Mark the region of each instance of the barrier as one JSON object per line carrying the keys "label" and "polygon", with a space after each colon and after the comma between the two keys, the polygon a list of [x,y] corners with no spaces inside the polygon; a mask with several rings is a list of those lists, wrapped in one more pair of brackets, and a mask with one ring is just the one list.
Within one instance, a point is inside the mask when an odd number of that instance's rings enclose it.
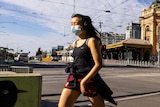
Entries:
{"label": "barrier", "polygon": [[52,58],[42,58],[42,61],[47,62],[52,62]]}
{"label": "barrier", "polygon": [[5,59],[4,56],[0,55],[0,64],[4,64],[5,63]]}
{"label": "barrier", "polygon": [[23,66],[10,66],[10,70],[17,73],[33,73],[33,67]]}
{"label": "barrier", "polygon": [[118,60],[114,61],[116,60],[113,61],[112,59],[107,59],[105,60],[104,61],[104,62],[112,64],[116,64],[114,63],[118,64],[131,65],[140,66],[153,67],[160,67],[160,63],[156,62],[149,61],[145,61],[131,60]]}
{"label": "barrier", "polygon": [[10,67],[9,65],[1,64],[0,67],[0,71],[7,71],[11,68]]}
{"label": "barrier", "polygon": [[24,73],[6,72],[0,72],[0,92],[2,92],[0,97],[0,107],[41,107],[41,99],[42,81],[42,76],[38,73]]}

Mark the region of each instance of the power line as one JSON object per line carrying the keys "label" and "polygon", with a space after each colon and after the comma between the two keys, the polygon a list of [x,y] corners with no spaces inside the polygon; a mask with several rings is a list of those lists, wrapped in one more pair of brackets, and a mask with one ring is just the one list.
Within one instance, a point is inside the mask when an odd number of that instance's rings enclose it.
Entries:
{"label": "power line", "polygon": [[114,7],[113,7],[109,10],[112,10],[123,4],[129,0],[124,0],[126,1],[123,1],[119,4]]}
{"label": "power line", "polygon": [[[69,4],[57,2],[48,0],[42,0],[40,1],[50,2],[58,4],[70,6],[74,7],[74,2],[73,4]],[[106,10],[94,8],[88,7],[83,6],[75,5],[75,7],[86,9],[89,9],[102,11],[106,11]]]}

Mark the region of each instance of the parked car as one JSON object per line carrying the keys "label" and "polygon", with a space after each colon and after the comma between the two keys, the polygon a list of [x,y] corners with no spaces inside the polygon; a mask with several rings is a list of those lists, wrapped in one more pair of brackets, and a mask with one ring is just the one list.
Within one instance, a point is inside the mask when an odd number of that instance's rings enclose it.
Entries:
{"label": "parked car", "polygon": [[58,61],[58,56],[52,56],[52,61]]}
{"label": "parked car", "polygon": [[17,57],[14,58],[14,61],[19,62],[19,61],[24,62],[28,62],[29,58],[28,57],[28,53],[19,53]]}

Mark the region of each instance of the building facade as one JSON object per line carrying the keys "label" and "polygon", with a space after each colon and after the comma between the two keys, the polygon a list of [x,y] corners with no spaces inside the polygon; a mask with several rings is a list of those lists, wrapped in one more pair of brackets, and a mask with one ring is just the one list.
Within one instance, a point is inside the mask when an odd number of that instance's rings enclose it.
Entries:
{"label": "building facade", "polygon": [[125,40],[126,40],[130,38],[140,39],[141,37],[141,28],[139,23],[128,23],[127,27],[126,28],[126,35]]}
{"label": "building facade", "polygon": [[125,36],[127,36],[125,34],[121,34],[110,32],[103,32],[101,37],[102,43],[103,45],[107,45],[112,44],[119,42],[123,40],[125,40]]}
{"label": "building facade", "polygon": [[140,25],[135,23],[130,23],[127,27],[126,36],[126,40],[121,42],[109,45],[106,47],[109,58],[114,59],[122,59],[133,60],[152,61],[156,62],[155,61],[159,63],[160,57],[159,53],[160,47],[160,0],[155,0],[149,7],[148,9],[144,9],[142,12],[142,16],[139,17]]}
{"label": "building facade", "polygon": [[148,9],[144,9],[142,12],[142,16],[140,17],[141,29],[142,29],[141,32],[141,38],[142,40],[146,40],[150,42],[152,45],[152,49],[150,53],[150,56],[154,58],[155,60],[155,58],[158,59],[159,62],[159,55],[160,39],[160,0],[156,0],[156,1],[152,3]]}

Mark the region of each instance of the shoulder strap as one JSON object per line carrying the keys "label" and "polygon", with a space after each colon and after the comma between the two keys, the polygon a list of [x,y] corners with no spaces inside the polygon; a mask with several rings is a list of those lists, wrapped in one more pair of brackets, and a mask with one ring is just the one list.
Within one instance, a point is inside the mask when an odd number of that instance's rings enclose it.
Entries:
{"label": "shoulder strap", "polygon": [[73,42],[72,45],[72,49],[74,49],[77,45],[77,40]]}
{"label": "shoulder strap", "polygon": [[77,41],[79,40],[76,40],[74,45],[76,45],[73,47],[77,47]]}
{"label": "shoulder strap", "polygon": [[90,38],[89,38],[87,39],[86,39],[85,43],[88,47],[88,42]]}

